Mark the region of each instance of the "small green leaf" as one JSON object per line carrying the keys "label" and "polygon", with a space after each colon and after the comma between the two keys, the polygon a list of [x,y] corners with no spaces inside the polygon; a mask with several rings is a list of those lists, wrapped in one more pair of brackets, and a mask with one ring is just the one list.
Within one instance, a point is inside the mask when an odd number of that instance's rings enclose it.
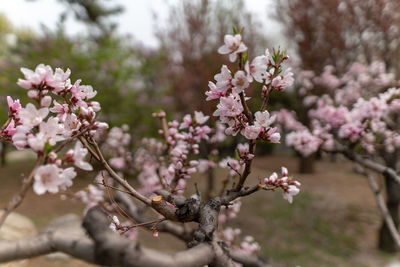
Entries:
{"label": "small green leaf", "polygon": [[53,146],[51,146],[47,141],[45,144],[44,150],[47,155],[53,148]]}
{"label": "small green leaf", "polygon": [[238,34],[238,32],[235,26],[231,27],[233,28],[233,31],[234,35]]}
{"label": "small green leaf", "polygon": [[244,54],[243,59],[243,64],[244,66],[248,58],[248,51]]}
{"label": "small green leaf", "polygon": [[235,158],[236,160],[240,160],[240,153],[239,149],[236,149],[235,152]]}

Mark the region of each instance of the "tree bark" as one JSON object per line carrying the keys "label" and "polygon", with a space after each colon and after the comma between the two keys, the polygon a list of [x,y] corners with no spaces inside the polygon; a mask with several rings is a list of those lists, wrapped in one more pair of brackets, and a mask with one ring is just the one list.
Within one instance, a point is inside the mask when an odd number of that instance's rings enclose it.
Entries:
{"label": "tree bark", "polygon": [[[393,220],[394,224],[397,230],[399,227],[399,217],[400,195],[400,185],[395,181],[386,175],[384,175],[385,182],[386,186],[387,199],[386,203],[390,214]],[[379,233],[379,242],[378,247],[382,250],[388,252],[395,252],[399,250],[385,222],[383,222]]]}
{"label": "tree bark", "polygon": [[7,163],[6,161],[7,147],[7,143],[5,142],[3,142],[1,146],[1,152],[0,161],[0,165],[3,167],[5,167]]}
{"label": "tree bark", "polygon": [[[400,196],[400,184],[395,181],[388,173],[384,173],[384,179],[385,181],[387,198],[386,203],[390,214],[393,220],[395,226],[398,231],[399,225],[400,217],[399,219]],[[379,249],[388,252],[395,252],[399,251],[399,247],[397,246],[395,241],[392,236],[385,222],[382,222],[379,234],[379,241],[378,245]],[[385,161],[387,166],[396,170],[397,157],[396,153],[389,155],[385,155]]]}
{"label": "tree bark", "polygon": [[314,173],[314,166],[315,156],[313,153],[312,155],[305,157],[300,155],[299,158],[299,164],[298,162],[299,173],[307,174],[312,173]]}

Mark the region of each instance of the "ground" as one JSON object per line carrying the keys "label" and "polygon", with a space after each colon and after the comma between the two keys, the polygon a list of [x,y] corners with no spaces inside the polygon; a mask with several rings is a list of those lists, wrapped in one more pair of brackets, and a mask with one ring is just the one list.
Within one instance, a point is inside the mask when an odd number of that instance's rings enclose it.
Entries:
{"label": "ground", "polygon": [[[253,235],[262,247],[260,253],[269,258],[272,266],[384,266],[396,259],[396,255],[387,255],[376,250],[377,231],[381,223],[380,214],[373,195],[366,180],[362,177],[353,173],[351,165],[345,161],[326,159],[319,161],[314,174],[307,175],[295,173],[297,166],[297,159],[289,156],[279,156],[275,155],[256,159],[251,177],[247,182],[250,186],[273,171],[279,171],[282,165],[288,167],[291,173],[302,183],[300,195],[296,196],[292,205],[282,198],[281,192],[257,192],[254,196],[244,199],[240,215],[229,224],[233,227],[240,227],[244,235]],[[43,230],[51,219],[64,214],[72,212],[82,215],[82,204],[61,200],[58,195],[52,195],[36,196],[33,192],[29,192],[23,204],[18,208],[19,212],[31,218],[39,230]],[[21,174],[28,174],[33,162],[12,162],[6,167],[0,169],[0,207],[4,206],[21,184]],[[148,232],[140,231],[140,240],[144,245],[165,251],[170,252],[184,249],[185,245],[166,234],[155,239]],[[30,261],[29,267],[38,266],[44,267],[51,266],[90,266],[85,263],[78,261],[50,261],[41,256]],[[83,187],[91,180],[81,176],[76,181],[75,190]],[[200,176],[197,181],[202,184]]]}

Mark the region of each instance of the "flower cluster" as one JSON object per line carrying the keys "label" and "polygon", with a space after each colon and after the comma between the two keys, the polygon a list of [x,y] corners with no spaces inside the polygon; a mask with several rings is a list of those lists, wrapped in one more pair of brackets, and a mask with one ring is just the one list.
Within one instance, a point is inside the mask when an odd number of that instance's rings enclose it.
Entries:
{"label": "flower cluster", "polygon": [[264,189],[267,190],[274,190],[280,187],[283,191],[283,197],[291,204],[293,200],[293,196],[297,195],[300,191],[299,188],[301,184],[298,181],[294,180],[289,176],[287,168],[283,167],[281,169],[282,175],[281,179],[276,172],[272,173],[270,177],[264,178],[264,184],[259,186]]}
{"label": "flower cluster", "polygon": [[58,68],[53,72],[52,67],[39,64],[34,71],[25,68],[21,69],[26,79],[19,79],[18,84],[28,91],[28,95],[34,102],[22,107],[19,100],[14,101],[11,97],[7,97],[10,118],[1,132],[1,137],[12,142],[17,149],[31,149],[42,157],[46,156],[46,163],[38,167],[34,176],[34,190],[38,195],[46,192],[57,193],[60,189],[63,190],[72,185],[72,179],[77,175],[73,167],[64,168],[67,164],[72,164],[79,168],[86,170],[92,170],[92,166],[84,160],[88,151],[78,140],[74,149],[67,151],[63,156],[58,154],[65,145],[80,136],[90,138],[100,129],[106,129],[108,124],[96,121],[96,112],[100,111],[100,103],[90,100],[97,94],[91,86],[81,85],[79,80],[72,84],[69,78],[70,70],[64,71]]}
{"label": "flower cluster", "polygon": [[237,245],[241,231],[240,229],[236,228],[227,227],[222,233],[222,238],[228,245],[232,247],[232,249],[242,254],[247,255],[252,255],[259,251],[260,247],[258,243],[256,242],[252,236],[245,236],[238,246]]}
{"label": "flower cluster", "polygon": [[[335,76],[331,67],[326,68],[323,74],[319,77],[314,77],[310,80],[320,86],[326,86],[330,91],[322,96],[308,95],[316,98],[308,114],[311,121],[310,127],[301,126],[291,127],[292,133],[288,134],[286,140],[287,144],[291,146],[304,155],[309,155],[321,148],[326,151],[330,151],[335,148],[335,142],[348,146],[361,148],[365,152],[371,154],[377,151],[385,151],[390,153],[400,147],[400,135],[396,124],[399,105],[400,89],[386,89],[388,85],[396,84],[393,74],[386,74],[383,63],[375,62],[368,66],[356,63],[351,66],[346,74],[340,77]],[[308,88],[314,87],[307,83]]]}
{"label": "flower cluster", "polygon": [[132,222],[128,221],[122,224],[119,220],[117,216],[114,215],[112,218],[112,222],[110,224],[109,228],[113,231],[118,233],[128,239],[133,241],[137,240],[138,234],[137,226],[136,228],[133,224],[132,226]]}
{"label": "flower cluster", "polygon": [[214,76],[215,82],[209,82],[209,91],[206,92],[207,100],[217,99],[219,102],[213,115],[218,117],[221,122],[228,125],[224,132],[228,135],[236,135],[240,132],[245,137],[250,140],[254,140],[258,139],[274,143],[279,143],[280,137],[276,127],[271,126],[275,119],[275,116],[270,116],[269,112],[263,107],[253,115],[248,113],[246,90],[254,80],[265,85],[261,96],[267,101],[272,90],[282,91],[292,85],[294,80],[291,72],[282,73],[282,62],[288,58],[285,53],[278,50],[271,56],[268,49],[264,55],[254,58],[251,62],[247,61],[247,54],[243,58],[243,53],[247,50],[246,46],[241,42],[241,35],[237,34],[234,36],[229,35],[225,36],[225,45],[218,50],[222,54],[230,54],[230,60],[235,62],[238,58],[241,68],[233,73],[226,65],[222,65],[221,72]]}
{"label": "flower cluster", "polygon": [[[157,112],[152,115],[165,121],[165,128],[159,131],[160,135],[164,136],[166,145],[154,139],[143,139],[141,148],[137,150],[133,156],[134,168],[138,176],[138,180],[142,185],[141,192],[147,195],[151,195],[155,190],[167,187],[176,190],[182,190],[185,186],[186,180],[190,178],[192,174],[198,171],[204,171],[215,166],[213,162],[204,159],[198,160],[193,159],[193,156],[199,154],[199,143],[203,140],[210,141],[211,128],[205,124],[208,120],[210,116],[206,116],[201,112],[194,111],[194,115],[187,114],[183,117],[183,121],[179,122],[175,120],[167,123],[165,119],[165,112]],[[215,141],[225,138],[220,136]]]}
{"label": "flower cluster", "polygon": [[222,224],[226,223],[227,221],[237,217],[238,213],[240,212],[241,204],[242,204],[240,199],[237,199],[231,203],[228,207],[224,206],[221,207],[221,210],[218,219],[219,223]]}
{"label": "flower cluster", "polygon": [[106,151],[106,155],[110,158],[109,160],[110,166],[119,171],[125,173],[131,173],[133,164],[133,156],[130,150],[131,138],[128,125],[123,125],[120,127],[114,127],[107,133],[106,138],[102,146],[103,151]]}

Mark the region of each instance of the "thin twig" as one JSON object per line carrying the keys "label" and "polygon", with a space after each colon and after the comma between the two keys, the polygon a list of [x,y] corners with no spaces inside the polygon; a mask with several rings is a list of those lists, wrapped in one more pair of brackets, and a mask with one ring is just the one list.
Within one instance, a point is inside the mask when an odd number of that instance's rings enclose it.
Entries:
{"label": "thin twig", "polygon": [[[99,156],[99,160],[103,165],[104,167],[114,180],[115,180],[131,193],[132,197],[133,196],[144,203],[150,206],[151,206],[151,200],[141,194],[137,191],[124,179],[119,176],[109,165],[102,154],[100,149],[96,141],[92,139],[93,140],[90,140],[94,147],[96,151],[94,155],[98,155]],[[85,144],[86,147],[90,147],[86,142]],[[88,148],[91,153],[93,152]]]}
{"label": "thin twig", "polygon": [[95,152],[91,146],[87,143],[86,139],[81,136],[77,138],[81,141],[81,142],[88,150],[93,157],[97,160],[101,162],[100,154],[99,156],[97,153],[98,152]]}
{"label": "thin twig", "polygon": [[[246,162],[244,171],[243,172],[240,177],[240,179],[236,187],[236,191],[240,191],[242,188],[248,176],[250,175],[251,171],[251,167],[253,159],[251,159]],[[250,140],[249,143],[249,153],[254,155],[254,153],[256,145],[256,141],[254,140]]]}
{"label": "thin twig", "polygon": [[75,135],[71,137],[64,142],[52,152],[57,153],[60,151],[67,145],[73,141],[77,138],[79,138],[80,137],[90,129],[88,126],[87,128]]}

